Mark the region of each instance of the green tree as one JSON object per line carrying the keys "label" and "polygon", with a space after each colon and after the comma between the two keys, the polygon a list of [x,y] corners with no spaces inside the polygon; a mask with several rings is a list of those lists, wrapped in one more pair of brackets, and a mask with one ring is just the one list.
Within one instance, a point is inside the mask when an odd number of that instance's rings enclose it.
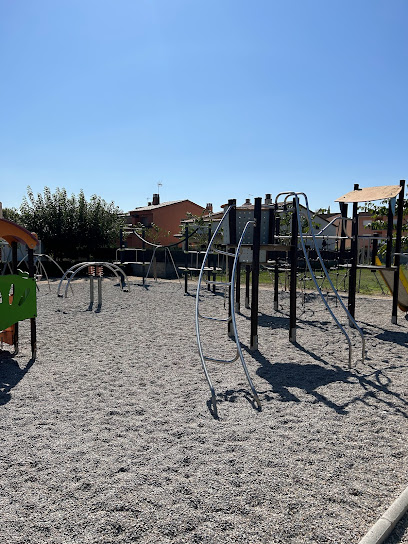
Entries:
{"label": "green tree", "polygon": [[64,188],[57,188],[53,194],[48,187],[44,188],[43,194],[39,193],[35,196],[32,190],[28,186],[27,193],[18,211],[18,222],[29,230],[36,233],[45,246],[45,250],[55,258],[92,258],[96,249],[117,247],[122,219],[120,210],[113,202],[108,203],[98,196],[94,195],[87,201],[82,190],[77,197],[73,194],[69,196]]}

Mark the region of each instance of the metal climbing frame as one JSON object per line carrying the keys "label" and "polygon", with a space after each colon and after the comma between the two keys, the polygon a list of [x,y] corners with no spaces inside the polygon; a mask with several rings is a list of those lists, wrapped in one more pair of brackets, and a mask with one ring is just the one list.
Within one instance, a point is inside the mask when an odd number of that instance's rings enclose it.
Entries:
{"label": "metal climbing frame", "polygon": [[[58,286],[57,292],[57,296],[66,298],[69,286],[71,282],[78,273],[85,268],[92,266],[102,266],[107,268],[114,273],[118,280],[121,288],[124,292],[129,290],[129,284],[128,279],[125,273],[117,266],[111,263],[103,262],[85,262],[83,263],[79,263],[73,266],[66,271],[62,277]],[[67,281],[64,293],[64,295],[60,294],[61,288],[65,280]]]}
{"label": "metal climbing frame", "polygon": [[307,266],[312,279],[319,294],[323,302],[330,314],[334,322],[345,336],[349,347],[349,354],[348,365],[350,369],[352,365],[352,350],[351,341],[349,336],[334,314],[322,292],[316,278],[308,256],[305,241],[305,237],[301,227],[301,217],[299,201],[299,196],[304,196],[306,213],[310,235],[312,237],[316,253],[324,274],[328,281],[333,292],[348,318],[349,324],[356,329],[360,336],[362,341],[362,362],[364,361],[365,353],[365,339],[362,331],[346,307],[333,284],[323,260],[313,230],[312,220],[308,203],[308,199],[305,193],[297,192],[285,192],[277,194],[275,202],[277,203],[280,196],[286,195],[284,201],[285,205],[288,198],[293,197],[295,202],[297,222],[299,229],[299,237]]}
{"label": "metal climbing frame", "polygon": [[[199,275],[195,308],[195,315],[196,335],[199,353],[204,373],[208,383],[211,393],[211,399],[215,416],[217,417],[217,408],[215,390],[212,384],[207,367],[206,362],[211,362],[227,364],[233,363],[239,358],[241,362],[255,402],[259,409],[261,406],[259,398],[248,371],[243,355],[238,335],[235,314],[235,305],[234,296],[237,267],[241,246],[247,229],[250,224],[254,224],[254,221],[248,221],[244,228],[234,254],[227,251],[222,251],[212,247],[214,243],[223,223],[228,215],[235,206],[230,205],[225,212],[213,234],[204,256]],[[200,301],[200,290],[208,258],[211,253],[219,253],[234,259],[232,268],[231,281],[226,282],[205,280],[205,284],[228,286],[230,293],[230,298],[231,310],[229,318],[219,318],[201,315],[199,307]],[[228,360],[211,357],[204,355],[201,341],[200,330],[200,319],[214,321],[231,323],[237,351],[234,357]]]}
{"label": "metal climbing frame", "polygon": [[[46,270],[40,258],[46,258],[56,266],[64,276],[64,271],[58,263],[50,256],[46,254],[34,254],[35,274],[35,279],[41,279],[42,276],[45,276],[48,284],[49,291],[51,291],[50,281]],[[18,267],[29,257],[26,255],[18,262]],[[38,284],[37,287],[38,289]]]}
{"label": "metal climbing frame", "polygon": [[152,243],[145,239],[136,232],[136,230],[132,230],[133,234],[137,236],[141,241],[153,247],[153,251],[151,259],[145,277],[143,277],[143,285],[147,279],[148,279],[152,265],[155,259],[157,249],[165,249],[165,255],[167,250],[168,255],[171,262],[175,271],[177,278],[181,286],[181,280],[179,276],[177,268],[170,250],[170,247],[173,247],[181,243],[181,241],[171,245],[167,246]]}

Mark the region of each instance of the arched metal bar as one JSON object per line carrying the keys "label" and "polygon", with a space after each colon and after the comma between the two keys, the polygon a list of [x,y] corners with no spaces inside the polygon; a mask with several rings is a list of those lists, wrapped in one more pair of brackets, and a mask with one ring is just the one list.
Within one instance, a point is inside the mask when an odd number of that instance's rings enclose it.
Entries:
{"label": "arched metal bar", "polygon": [[71,282],[74,278],[76,274],[85,268],[89,266],[104,266],[110,270],[114,273],[118,280],[123,291],[121,278],[118,273],[119,271],[123,276],[124,280],[127,286],[129,286],[126,274],[118,267],[110,263],[102,262],[88,262],[86,263],[80,263],[71,267],[71,271],[75,266],[76,268],[68,279],[64,294],[64,298],[68,297],[67,296],[68,288]]}
{"label": "arched metal bar", "polygon": [[[234,206],[229,206],[222,217],[213,234],[204,256],[200,271],[196,296],[195,313],[196,336],[199,354],[203,370],[211,392],[211,400],[215,414],[217,415],[217,408],[215,390],[208,372],[206,361],[228,364],[233,362],[240,358],[241,362],[249,384],[255,401],[260,409],[260,401],[256,390],[250,377],[243,355],[238,334],[235,316],[235,308],[234,293],[235,279],[241,246],[242,245],[245,233],[249,225],[254,223],[254,221],[248,221],[244,228],[237,246],[235,254],[229,254],[227,251],[222,253],[234,256],[231,282],[214,282],[217,284],[221,284],[230,286],[231,298],[231,317],[227,319],[214,318],[201,315],[199,310],[200,290],[203,278],[205,266],[213,244],[220,229],[226,217]],[[205,356],[203,350],[201,341],[199,319],[209,319],[215,321],[232,321],[233,331],[237,349],[237,353],[232,359],[226,360]]]}

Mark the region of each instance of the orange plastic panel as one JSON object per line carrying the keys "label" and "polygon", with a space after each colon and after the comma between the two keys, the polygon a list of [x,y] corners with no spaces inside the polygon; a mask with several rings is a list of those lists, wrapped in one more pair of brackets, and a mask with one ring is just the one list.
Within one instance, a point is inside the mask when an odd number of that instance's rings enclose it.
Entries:
{"label": "orange plastic panel", "polygon": [[0,219],[0,238],[4,239],[8,244],[15,242],[26,244],[30,249],[34,249],[38,245],[38,240],[37,236],[14,222],[4,219]]}

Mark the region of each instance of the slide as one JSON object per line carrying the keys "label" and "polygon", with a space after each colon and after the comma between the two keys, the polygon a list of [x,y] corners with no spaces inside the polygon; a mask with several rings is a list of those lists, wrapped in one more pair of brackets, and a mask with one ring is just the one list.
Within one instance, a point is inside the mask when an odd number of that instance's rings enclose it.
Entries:
{"label": "slide", "polygon": [[[408,281],[406,277],[402,268],[400,266],[399,275],[398,302],[399,308],[404,312],[408,312]],[[394,275],[394,271],[385,269],[379,271],[391,294],[393,293]],[[376,260],[376,265],[381,266],[382,264],[380,260],[377,255]]]}

